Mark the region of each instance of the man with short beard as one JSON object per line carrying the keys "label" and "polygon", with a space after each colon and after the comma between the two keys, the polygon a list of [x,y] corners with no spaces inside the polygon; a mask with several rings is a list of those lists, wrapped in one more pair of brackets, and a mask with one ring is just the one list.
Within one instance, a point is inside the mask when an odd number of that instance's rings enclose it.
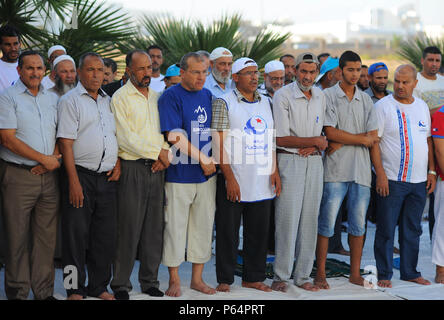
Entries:
{"label": "man with short beard", "polygon": [[323,90],[331,87],[341,80],[341,72],[339,68],[339,58],[328,57],[322,65],[320,69],[320,73],[315,81],[320,89]]}
{"label": "man with short beard", "polygon": [[17,71],[18,59],[20,52],[20,33],[14,27],[7,25],[0,28],[0,49],[2,53],[2,57],[0,60],[0,92],[4,89],[12,85],[19,77],[19,75]]}
{"label": "man with short beard", "polygon": [[320,290],[310,282],[310,276],[313,266],[315,251],[318,212],[322,194],[323,168],[321,153],[327,146],[327,141],[325,137],[321,136],[325,115],[326,101],[323,93],[318,87],[313,87],[314,81],[319,71],[319,63],[316,56],[311,53],[302,53],[295,61],[296,81],[277,91],[273,98],[273,113],[276,131],[277,158],[282,184],[282,191],[280,197],[276,201],[275,214],[276,236],[276,255],[274,267],[275,276],[272,286],[273,290],[286,292],[294,264],[293,282],[297,286],[310,292]]}
{"label": "man with short beard", "polygon": [[233,62],[232,58],[233,56],[231,52],[227,49],[222,47],[218,47],[213,50],[210,55],[210,62],[211,72],[207,78],[204,87],[210,90],[213,95],[218,98],[225,94],[229,92],[233,89],[232,85],[231,74],[231,69]]}
{"label": "man with short beard", "polygon": [[51,71],[48,75],[43,78],[42,83],[42,84],[46,90],[47,88],[47,90],[51,88],[55,85],[55,72],[53,63],[57,57],[67,54],[66,50],[63,46],[59,45],[54,45],[49,49],[47,54],[48,56],[47,62],[49,65],[51,69]]}
{"label": "man with short beard", "polygon": [[152,63],[152,74],[151,79],[150,86],[154,91],[161,92],[165,89],[164,75],[161,74],[160,69],[164,61],[163,56],[163,49],[156,45],[152,45],[146,50],[149,55]]}
{"label": "man with short beard", "polygon": [[363,91],[367,90],[369,87],[368,67],[369,66],[363,65],[362,65],[361,69],[361,73],[357,86]]}
{"label": "man with short beard", "polygon": [[260,93],[270,98],[272,98],[276,91],[283,87],[284,82],[285,78],[285,68],[283,63],[279,61],[270,61],[265,65],[264,76],[264,83],[257,89]]}
{"label": "man with short beard", "polygon": [[286,55],[281,56],[279,60],[280,61],[284,64],[285,68],[285,80],[284,85],[286,85],[294,81],[295,65],[295,58],[293,55],[289,54],[284,54]]}
{"label": "man with short beard", "polygon": [[371,98],[374,103],[375,103],[384,97],[392,93],[391,91],[387,90],[388,78],[388,69],[385,63],[382,62],[378,62],[371,65],[368,70],[369,84],[370,86],[367,90],[363,91],[368,94]]}
{"label": "man with short beard", "polygon": [[75,62],[71,56],[67,55],[63,55],[56,58],[53,63],[53,67],[55,72],[55,86],[48,90],[55,93],[60,97],[70,90],[76,86],[77,82],[77,76]]}
{"label": "man with short beard", "polygon": [[142,292],[152,296],[163,296],[163,292],[158,289],[159,285],[157,278],[162,253],[163,239],[164,170],[169,166],[168,155],[169,147],[160,131],[159,115],[157,101],[160,94],[149,88],[152,68],[151,60],[148,54],[142,50],[133,50],[126,57],[126,72],[129,76],[129,81],[113,95],[111,106],[116,122],[117,141],[119,146],[119,156],[121,160],[121,181],[118,188],[118,205],[117,216],[118,222],[117,251],[113,266],[113,278],[111,285],[117,300],[128,300],[132,288],[130,277],[138,249],[140,262],[139,279]]}

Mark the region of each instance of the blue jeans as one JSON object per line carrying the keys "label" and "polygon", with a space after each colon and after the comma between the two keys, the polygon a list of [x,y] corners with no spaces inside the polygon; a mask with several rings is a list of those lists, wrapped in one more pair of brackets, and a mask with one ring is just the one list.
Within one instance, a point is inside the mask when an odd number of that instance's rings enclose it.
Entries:
{"label": "blue jeans", "polygon": [[325,182],[321,203],[318,224],[318,234],[325,237],[332,237],[334,233],[334,227],[336,219],[344,197],[347,195],[347,202],[346,206],[348,221],[348,233],[354,236],[362,236],[365,232],[365,219],[370,197],[370,188],[353,182]]}
{"label": "blue jeans", "polygon": [[409,280],[417,278],[422,275],[416,270],[418,259],[420,237],[422,233],[421,220],[426,200],[426,182],[420,183],[412,183],[392,181],[389,180],[389,196],[385,197],[377,196],[377,224],[374,247],[374,252],[379,280],[390,280],[393,275],[393,248],[395,229],[399,218],[400,267],[401,280]]}

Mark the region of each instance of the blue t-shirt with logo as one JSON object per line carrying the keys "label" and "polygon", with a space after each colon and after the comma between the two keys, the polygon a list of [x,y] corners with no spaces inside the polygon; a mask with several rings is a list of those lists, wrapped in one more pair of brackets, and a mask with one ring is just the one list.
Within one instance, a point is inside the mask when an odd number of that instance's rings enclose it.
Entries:
{"label": "blue t-shirt with logo", "polygon": [[[208,89],[204,88],[199,91],[187,91],[180,83],[165,91],[158,100],[158,104],[161,132],[174,131],[182,132],[192,144],[207,156],[211,156],[211,135],[212,105],[212,94]],[[173,147],[172,149],[174,158],[166,173],[166,181],[177,183],[199,183],[206,182],[208,178],[204,174],[202,169],[198,161],[184,155]]]}

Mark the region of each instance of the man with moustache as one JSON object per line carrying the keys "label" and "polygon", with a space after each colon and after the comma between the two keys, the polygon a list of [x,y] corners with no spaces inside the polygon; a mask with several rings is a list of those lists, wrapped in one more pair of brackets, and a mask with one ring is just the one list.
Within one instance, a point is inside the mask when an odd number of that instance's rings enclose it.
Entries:
{"label": "man with moustache", "polygon": [[114,82],[115,78],[117,74],[117,64],[113,59],[109,58],[106,58],[104,59],[105,69],[104,75],[105,74],[103,83],[101,84],[104,86],[110,83]]}
{"label": "man with moustache", "polygon": [[321,136],[325,115],[326,102],[325,97],[321,90],[313,85],[319,70],[319,62],[314,54],[307,52],[298,56],[296,60],[296,74],[295,81],[276,92],[273,98],[273,112],[275,123],[278,164],[282,181],[282,193],[276,200],[275,216],[276,234],[276,253],[274,267],[275,276],[272,285],[273,290],[286,292],[294,268],[293,278],[294,285],[311,292],[320,290],[310,282],[310,275],[313,267],[319,207],[322,195],[323,169],[321,153],[327,146],[327,141],[325,137]]}
{"label": "man with moustache", "polygon": [[59,193],[56,170],[60,165],[59,160],[61,156],[56,145],[57,107],[57,96],[43,89],[41,83],[45,70],[43,58],[36,51],[26,51],[19,56],[17,70],[20,77],[13,86],[7,88],[0,95],[0,138],[2,142],[0,153],[1,188],[3,200],[3,217],[8,245],[5,268],[5,289],[7,298],[13,300],[24,300],[28,298],[29,290],[32,289],[36,300],[47,299],[52,300],[54,285],[54,254],[56,238],[57,216],[59,201]]}
{"label": "man with moustache", "polygon": [[208,89],[203,88],[207,71],[203,58],[194,51],[183,56],[180,63],[181,73],[181,83],[166,90],[158,100],[161,129],[169,143],[173,145],[173,160],[166,173],[165,191],[166,195],[164,241],[162,263],[168,267],[169,275],[169,286],[165,294],[176,298],[181,295],[179,268],[185,258],[186,248],[186,260],[192,263],[191,288],[206,294],[214,294],[216,291],[205,283],[202,277],[204,265],[211,257],[211,243],[215,209],[216,179],[214,175],[216,169],[211,152],[211,144],[212,94]]}
{"label": "man with moustache", "polygon": [[436,180],[435,164],[431,133],[431,125],[429,109],[424,101],[412,94],[417,83],[417,72],[414,66],[408,65],[401,65],[396,69],[394,79],[394,93],[382,99],[376,103],[375,108],[379,124],[379,132],[380,142],[376,144],[376,148],[372,148],[372,160],[376,175],[377,209],[377,221],[374,246],[374,253],[376,261],[378,286],[384,288],[392,288],[391,279],[393,275],[393,244],[396,227],[399,221],[400,265],[400,279],[422,285],[431,285],[430,281],[423,278],[417,268],[420,238],[422,232],[421,221],[427,195],[434,191]]}
{"label": "man with moustache", "polygon": [[217,188],[218,209],[216,213],[216,270],[218,285],[216,289],[222,292],[230,292],[230,286],[234,281],[234,276],[237,260],[239,241],[239,230],[241,219],[243,224],[243,263],[242,286],[268,292],[272,289],[263,283],[266,278],[265,274],[268,242],[268,236],[271,208],[273,199],[280,194],[280,180],[275,161],[275,151],[273,137],[273,119],[270,100],[257,92],[259,71],[255,61],[244,56],[233,63],[232,73],[236,88],[229,93],[213,101],[213,112],[212,129],[217,131],[213,139],[213,146],[223,174],[218,177]]}
{"label": "man with moustache", "polygon": [[289,54],[284,54],[286,55],[281,56],[279,60],[280,61],[284,64],[285,70],[285,78],[284,85],[286,85],[294,81],[295,69],[295,58],[293,55]]}
{"label": "man with moustache", "polygon": [[320,89],[323,90],[332,87],[341,80],[341,71],[339,67],[339,58],[328,57],[325,61],[320,68],[320,73],[316,79],[315,82]]}
{"label": "man with moustache", "polygon": [[129,76],[129,81],[113,95],[111,106],[116,122],[117,141],[119,146],[119,157],[121,161],[121,174],[118,192],[118,207],[117,214],[118,226],[117,251],[113,266],[113,278],[111,285],[117,300],[128,300],[132,287],[130,278],[137,252],[140,263],[139,280],[142,292],[152,296],[162,297],[164,293],[159,290],[158,269],[161,261],[163,242],[164,210],[164,171],[169,165],[168,155],[169,147],[160,131],[159,116],[157,102],[160,94],[149,88],[151,78],[152,66],[150,56],[144,50],[135,50],[128,53],[126,57],[126,72]]}
{"label": "man with moustache", "polygon": [[339,59],[339,66],[342,72],[342,80],[334,86],[323,91],[327,99],[327,104],[324,128],[329,144],[324,162],[324,187],[319,214],[316,259],[318,268],[315,280],[315,285],[322,289],[329,289],[329,285],[326,280],[326,273],[325,268],[329,239],[333,235],[335,222],[343,200],[347,196],[346,206],[348,217],[348,226],[350,253],[350,275],[349,282],[358,285],[365,285],[360,273],[360,267],[365,229],[365,219],[370,197],[371,171],[370,150],[378,140],[377,133],[378,125],[373,103],[369,96],[360,90],[357,86],[361,72],[361,59],[358,54],[351,51],[345,51]]}
{"label": "man with moustache", "polygon": [[391,91],[387,90],[388,78],[388,68],[384,62],[378,62],[371,65],[368,70],[369,84],[370,85],[368,89],[363,92],[367,93],[370,96],[374,104],[384,97],[392,93]]}
{"label": "man with moustache", "polygon": [[53,63],[53,67],[55,72],[55,86],[48,90],[55,93],[60,97],[76,86],[77,82],[77,74],[76,69],[75,62],[71,56],[67,55],[63,55],[56,58]]}
{"label": "man with moustache", "polygon": [[160,69],[164,61],[162,48],[157,45],[152,45],[148,47],[147,52],[149,54],[152,64],[152,74],[151,79],[150,86],[154,91],[161,92],[165,89],[164,75],[161,74]]}
{"label": "man with moustache", "polygon": [[52,88],[55,84],[55,72],[53,63],[57,57],[67,54],[66,50],[63,46],[59,45],[54,45],[49,49],[47,54],[48,56],[47,62],[51,69],[51,70],[50,74],[44,77],[42,81],[42,84],[46,90]]}
{"label": "man with moustache", "polygon": [[227,49],[222,47],[218,47],[213,50],[210,55],[210,62],[211,72],[207,78],[204,87],[211,91],[214,97],[218,98],[225,94],[229,92],[233,89],[232,80],[230,79],[231,75],[231,69],[233,62],[232,58],[233,56],[231,52]]}
{"label": "man with moustache", "polygon": [[357,86],[363,91],[367,90],[369,87],[369,81],[368,70],[368,66],[364,65],[362,65],[361,69],[361,73]]}
{"label": "man with moustache", "polygon": [[12,26],[6,25],[0,28],[0,49],[2,53],[2,57],[0,60],[0,92],[11,85],[20,77],[17,71],[18,59],[20,52],[21,43],[20,38],[20,34],[18,30]]}
{"label": "man with moustache", "polygon": [[270,61],[265,65],[264,72],[264,83],[259,87],[258,91],[262,94],[272,99],[273,96],[276,91],[283,87],[284,82],[285,78],[285,68],[283,63],[279,61]]}
{"label": "man with moustache", "polygon": [[[78,70],[79,82],[76,87],[60,98],[58,105],[58,114],[59,118],[57,134],[60,150],[63,156],[65,170],[62,173],[62,248],[62,266],[74,266],[78,276],[77,282],[66,288],[69,300],[82,300],[86,295],[106,300],[115,300],[114,296],[106,291],[111,278],[111,267],[115,253],[117,184],[120,174],[120,165],[114,117],[110,109],[110,98],[100,89],[104,75],[104,64],[102,59],[97,53],[87,52],[80,57]],[[85,265],[88,273],[88,288],[85,284],[86,278]]]}

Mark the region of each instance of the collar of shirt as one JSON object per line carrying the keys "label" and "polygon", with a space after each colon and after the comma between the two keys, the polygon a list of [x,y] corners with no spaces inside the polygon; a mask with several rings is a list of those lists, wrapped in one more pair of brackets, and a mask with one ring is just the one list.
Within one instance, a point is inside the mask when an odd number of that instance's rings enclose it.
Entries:
{"label": "collar of shirt", "polygon": [[231,81],[233,80],[229,79],[228,81],[225,85],[225,90],[221,88],[221,87],[214,77],[212,73],[212,71],[208,77],[207,75],[207,80],[209,83],[209,87],[214,88],[212,87],[217,87],[221,90],[226,92],[227,89],[231,87]]}
{"label": "collar of shirt", "polygon": [[245,101],[243,102],[251,103],[255,103],[259,101],[261,101],[261,97],[259,92],[256,90],[253,95],[253,100],[252,102],[246,99],[242,94],[236,87],[234,90],[234,92],[237,97],[238,102]]}
{"label": "collar of shirt", "polygon": [[[19,93],[25,93],[25,92],[33,96],[34,96],[29,90],[27,86],[22,82],[20,78],[14,83],[14,86],[15,90]],[[46,94],[46,92],[41,84],[39,84],[39,90],[38,94]]]}
{"label": "collar of shirt", "polygon": [[[87,91],[83,85],[82,85],[80,81],[79,81],[75,89],[76,89],[79,95],[85,95],[85,94],[91,97],[91,96]],[[108,95],[101,89],[103,88],[99,88],[98,92],[99,96],[104,97]]]}
{"label": "collar of shirt", "polygon": [[[288,85],[293,87],[292,88],[293,98],[298,99],[303,98],[308,100],[304,93],[302,91],[299,87],[297,83],[297,81],[295,81]],[[313,87],[310,89],[312,96],[311,98],[317,98],[318,94],[319,95],[317,90],[316,91],[315,86],[311,86]],[[318,89],[320,90],[321,89],[317,88]]]}
{"label": "collar of shirt", "polygon": [[[127,90],[127,93],[131,95],[138,95],[146,99],[147,99],[134,85],[131,81],[132,80],[128,80],[124,86]],[[152,94],[154,90],[150,90],[148,87],[148,100]]]}
{"label": "collar of shirt", "polygon": [[[339,81],[334,87],[336,91],[337,96],[340,97],[346,97],[348,100],[348,97],[342,89],[339,84],[341,83]],[[358,101],[362,100],[362,96],[361,95],[363,92],[355,84],[355,92],[352,100],[358,100]]]}
{"label": "collar of shirt", "polygon": [[[367,93],[370,97],[374,97],[375,96],[373,91],[371,87],[370,87],[363,92]],[[385,90],[384,93],[385,96],[387,96],[392,93],[390,90]]]}

